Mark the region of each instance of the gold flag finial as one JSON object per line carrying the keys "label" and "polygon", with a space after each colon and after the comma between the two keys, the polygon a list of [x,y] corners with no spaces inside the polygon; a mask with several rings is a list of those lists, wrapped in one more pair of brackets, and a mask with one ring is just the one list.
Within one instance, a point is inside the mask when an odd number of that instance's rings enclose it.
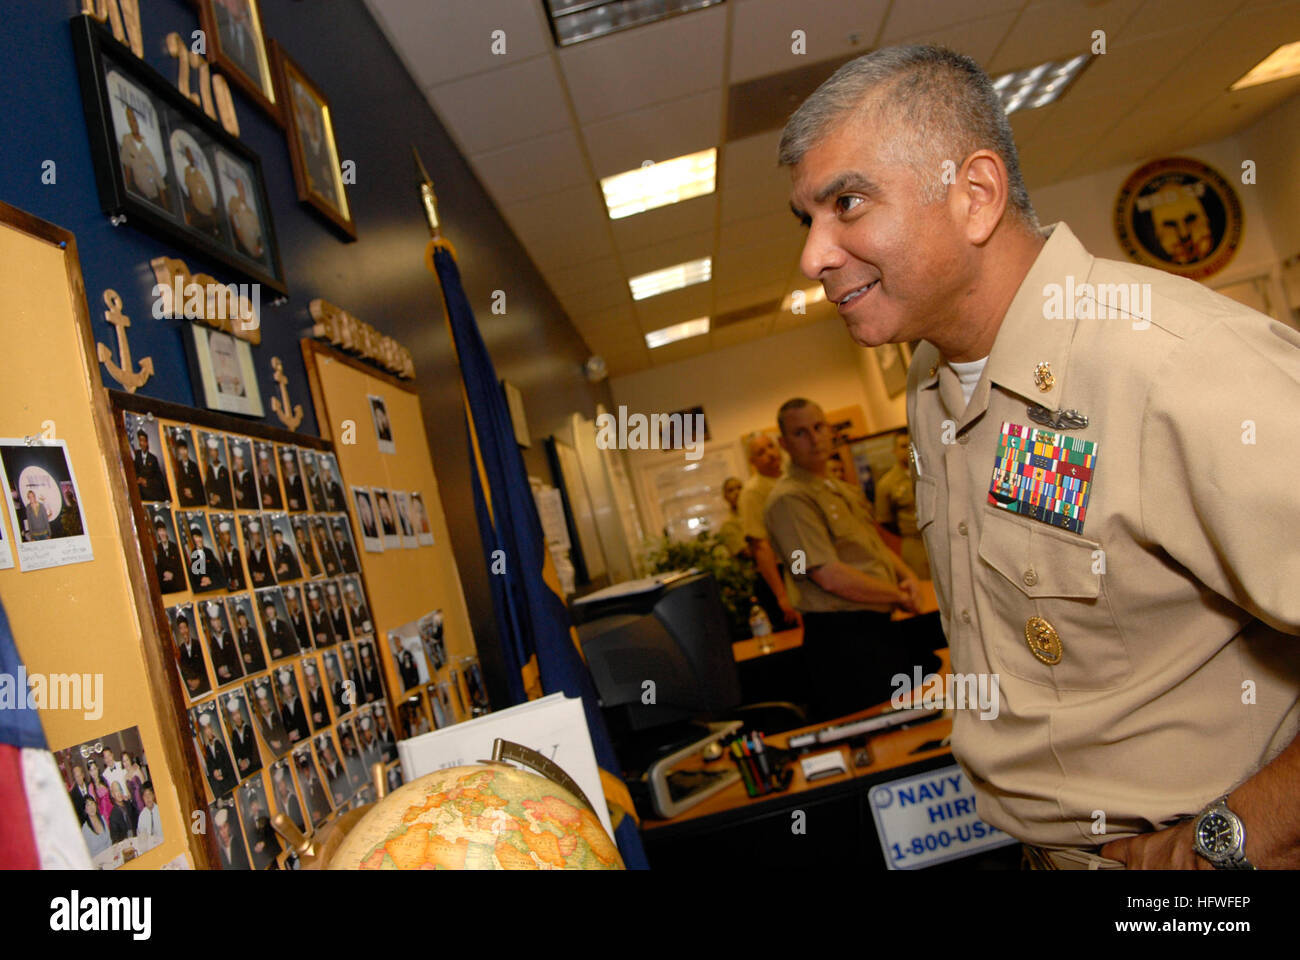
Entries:
{"label": "gold flag finial", "polygon": [[440,223],[436,205],[437,201],[431,178],[425,168],[415,145],[411,144],[412,153],[416,167],[421,197],[431,234],[435,239],[440,237]]}

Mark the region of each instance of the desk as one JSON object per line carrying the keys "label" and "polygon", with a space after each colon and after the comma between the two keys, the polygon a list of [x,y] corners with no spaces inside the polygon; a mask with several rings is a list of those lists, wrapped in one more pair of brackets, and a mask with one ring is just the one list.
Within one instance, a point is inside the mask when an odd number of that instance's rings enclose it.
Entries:
{"label": "desk", "polygon": [[[746,866],[769,869],[847,867],[886,869],[868,803],[869,791],[876,783],[953,764],[948,746],[911,753],[929,740],[942,740],[951,733],[951,719],[946,714],[939,719],[872,737],[868,742],[872,762],[868,767],[853,768],[850,747],[838,747],[847,772],[808,784],[797,761],[789,790],[750,799],[741,782],[736,782],[671,820],[643,820],[642,839],[652,869],[692,870]],[[994,867],[1016,869],[1020,862],[1019,846],[999,849],[944,866],[964,868]],[[708,764],[696,754],[678,769],[735,769],[729,758]],[[764,738],[769,745],[784,748],[790,736],[823,728],[826,724],[816,724]],[[835,721],[847,722],[877,715],[887,706],[882,703]],[[938,651],[942,672],[950,671],[947,648]],[[795,813],[802,812],[804,833],[794,833]]]}
{"label": "desk", "polygon": [[[742,703],[781,701],[807,704],[810,699],[809,678],[803,648],[803,628],[798,626],[792,629],[775,632],[762,640],[753,638],[732,643],[733,654],[742,688]],[[920,652],[944,644],[933,581],[921,581],[921,600],[919,614],[896,610],[892,616],[894,628],[908,638],[907,642]]]}

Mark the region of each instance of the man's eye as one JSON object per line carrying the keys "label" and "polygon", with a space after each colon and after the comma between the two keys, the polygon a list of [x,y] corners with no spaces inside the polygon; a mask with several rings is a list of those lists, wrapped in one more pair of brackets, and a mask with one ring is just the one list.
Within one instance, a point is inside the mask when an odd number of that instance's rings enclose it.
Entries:
{"label": "man's eye", "polygon": [[850,211],[862,201],[862,197],[852,196],[841,196],[836,199],[835,205],[838,213],[845,213]]}

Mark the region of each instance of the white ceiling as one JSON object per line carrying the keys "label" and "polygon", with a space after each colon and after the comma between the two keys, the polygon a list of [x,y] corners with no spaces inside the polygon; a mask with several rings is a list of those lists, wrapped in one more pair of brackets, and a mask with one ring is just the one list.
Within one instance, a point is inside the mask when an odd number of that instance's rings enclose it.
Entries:
{"label": "white ceiling", "polygon": [[[971,55],[992,75],[1088,51],[1094,30],[1105,30],[1107,47],[1059,102],[1011,117],[1030,188],[1227,136],[1300,90],[1300,77],[1229,94],[1227,87],[1281,43],[1300,39],[1300,0],[812,0],[740,0],[564,48],[554,46],[541,0],[366,0],[367,5],[594,353],[604,355],[614,375],[668,363],[815,320],[831,309],[823,303],[802,316],[772,311],[650,352],[642,334],[681,321],[753,307],[809,285],[796,266],[803,234],[788,209],[789,178],[775,163],[778,129],[727,142],[731,87],[825,61],[828,76],[837,60],[896,42],[939,42]],[[598,178],[709,147],[719,148],[718,188],[714,194],[617,221],[605,214]],[[712,282],[634,303],[627,288],[628,277],[702,256],[713,256]],[[791,33],[805,31],[806,54],[792,53]],[[491,52],[496,30],[505,31],[505,54]]]}

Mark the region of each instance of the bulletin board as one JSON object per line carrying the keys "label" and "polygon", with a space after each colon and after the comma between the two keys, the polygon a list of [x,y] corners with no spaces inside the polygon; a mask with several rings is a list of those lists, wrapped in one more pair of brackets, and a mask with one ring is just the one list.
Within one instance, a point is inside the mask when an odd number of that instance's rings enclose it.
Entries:
{"label": "bulletin board", "polygon": [[[123,865],[127,868],[157,869],[189,854],[193,867],[207,864],[203,840],[190,832],[189,812],[201,803],[178,740],[165,734],[163,707],[153,696],[163,679],[147,652],[157,639],[148,607],[147,573],[138,555],[122,548],[135,535],[121,464],[103,451],[116,451],[116,438],[95,352],[75,238],[69,232],[0,202],[0,322],[10,346],[0,382],[0,437],[29,438],[37,445],[62,441],[76,482],[76,495],[93,560],[24,571],[17,565],[0,571],[0,594],[28,677],[76,674],[102,682],[102,701],[93,709],[42,709],[41,719],[48,745],[54,753],[107,742],[126,744],[144,755],[161,820],[162,842]],[[20,539],[6,504],[0,522],[8,548]]]}
{"label": "bulletin board", "polygon": [[[336,502],[327,502],[324,462],[333,454],[327,441],[246,420],[110,390],[118,458],[124,463],[135,527],[130,537],[148,569],[152,618],[162,642],[150,651],[162,661],[153,698],[170,706],[169,730],[185,745],[190,775],[201,797],[206,836],[227,841],[208,849],[208,866],[223,869],[291,868],[294,853],[270,826],[270,816],[282,812],[306,835],[312,835],[352,808],[375,800],[369,773],[373,762],[384,762],[389,788],[401,783],[396,767],[397,713],[379,669],[363,669],[381,663],[366,584],[354,545],[332,550],[332,526],[351,527],[348,504],[340,489]],[[157,457],[152,492],[137,468],[138,432],[153,435],[146,452]],[[195,452],[189,495],[176,452],[178,436]],[[173,554],[174,583],[164,588],[160,548],[167,541],[180,548]],[[225,468],[225,480],[217,483],[206,453]],[[272,469],[262,475],[258,450],[266,452]],[[320,610],[320,627],[312,626],[312,608]],[[322,536],[311,536],[310,526],[319,520]],[[154,533],[159,521],[168,532],[165,540]],[[295,524],[301,522],[306,537],[299,541]],[[183,639],[192,651],[188,658],[181,653]]]}
{"label": "bulletin board", "polygon": [[[432,729],[488,710],[467,607],[451,543],[418,396],[413,387],[321,342],[305,339],[301,342],[318,424],[333,445],[350,497],[355,487],[422,493],[433,543],[368,553],[362,546],[363,534],[353,501],[354,533],[372,600],[372,610],[388,681],[408,733],[419,729],[415,718],[422,712]],[[438,610],[446,656],[441,666],[426,658],[427,678],[412,685],[413,674],[397,661],[392,633]],[[380,398],[387,413],[392,453],[382,450],[370,398]]]}

